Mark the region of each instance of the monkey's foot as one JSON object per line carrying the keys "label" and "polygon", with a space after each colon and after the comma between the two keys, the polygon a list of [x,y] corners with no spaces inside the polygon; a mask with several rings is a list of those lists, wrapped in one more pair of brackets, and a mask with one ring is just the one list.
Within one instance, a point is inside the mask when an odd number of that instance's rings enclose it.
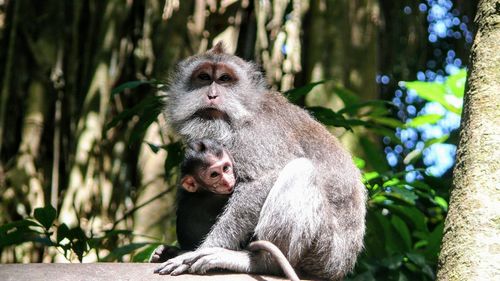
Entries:
{"label": "monkey's foot", "polygon": [[186,253],[162,263],[154,272],[161,274],[179,275],[188,271],[191,273],[202,274],[213,269],[226,269],[238,272],[247,272],[250,260],[248,254],[242,251],[238,252],[221,248],[206,248],[191,252]]}
{"label": "monkey's foot", "polygon": [[159,245],[154,251],[149,260],[150,263],[157,263],[164,262],[181,254],[182,252],[178,247],[167,245]]}

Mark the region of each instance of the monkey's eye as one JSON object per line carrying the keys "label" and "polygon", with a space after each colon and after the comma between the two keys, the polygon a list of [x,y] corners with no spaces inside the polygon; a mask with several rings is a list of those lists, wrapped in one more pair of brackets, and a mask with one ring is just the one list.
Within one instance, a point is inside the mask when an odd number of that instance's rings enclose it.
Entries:
{"label": "monkey's eye", "polygon": [[196,77],[201,80],[207,81],[211,80],[211,78],[209,74],[205,73],[201,73]]}
{"label": "monkey's eye", "polygon": [[216,172],[212,172],[210,175],[211,178],[216,178],[219,174]]}
{"label": "monkey's eye", "polygon": [[232,80],[232,77],[231,76],[227,74],[225,74],[221,75],[218,79],[219,81],[224,82],[228,82]]}
{"label": "monkey's eye", "polygon": [[227,165],[223,167],[223,171],[226,172],[228,172],[230,170],[230,166]]}

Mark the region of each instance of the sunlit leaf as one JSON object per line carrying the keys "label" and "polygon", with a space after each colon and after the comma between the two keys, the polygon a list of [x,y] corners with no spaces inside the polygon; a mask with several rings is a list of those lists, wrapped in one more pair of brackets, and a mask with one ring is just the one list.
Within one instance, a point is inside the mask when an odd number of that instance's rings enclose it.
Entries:
{"label": "sunlit leaf", "polygon": [[448,89],[449,89],[451,93],[457,97],[464,97],[466,78],[467,73],[466,69],[461,69],[460,71],[454,74],[449,76],[446,80],[445,84]]}
{"label": "sunlit leaf", "polygon": [[425,115],[417,116],[410,121],[406,123],[407,128],[408,127],[415,128],[425,125],[430,124],[434,124],[436,123],[443,118],[443,115],[437,114],[429,114]]}
{"label": "sunlit leaf", "polygon": [[430,82],[414,81],[412,82],[405,82],[405,86],[409,89],[415,91],[417,95],[424,99],[428,101],[437,102],[451,112],[458,114],[461,114],[461,109],[454,106],[447,101],[445,97],[446,93],[446,88],[443,84],[436,82]]}
{"label": "sunlit leaf", "polygon": [[430,140],[425,141],[425,143],[424,147],[428,147],[434,144],[439,143],[443,143],[447,141],[449,137],[449,135],[444,135],[438,138],[428,139]]}
{"label": "sunlit leaf", "polygon": [[390,197],[391,198],[399,200],[410,205],[415,205],[415,202],[418,197],[414,192],[402,187],[392,187],[390,192],[386,192],[386,196]]}
{"label": "sunlit leaf", "polygon": [[353,157],[354,162],[357,168],[361,169],[365,167],[366,166],[366,162],[362,159],[358,157]]}
{"label": "sunlit leaf", "polygon": [[435,196],[434,199],[433,199],[436,204],[440,206],[446,211],[448,208],[448,204],[445,199],[439,196]]}
{"label": "sunlit leaf", "polygon": [[414,163],[418,160],[421,159],[422,155],[422,150],[418,149],[416,149],[407,154],[403,160],[403,163],[406,165]]}

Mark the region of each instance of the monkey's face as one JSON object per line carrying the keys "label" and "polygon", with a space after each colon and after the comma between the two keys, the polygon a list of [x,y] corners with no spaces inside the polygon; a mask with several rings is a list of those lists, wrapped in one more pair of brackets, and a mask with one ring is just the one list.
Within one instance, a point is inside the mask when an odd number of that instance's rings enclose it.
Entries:
{"label": "monkey's face", "polygon": [[211,51],[202,55],[188,58],[180,63],[170,79],[170,84],[167,96],[166,114],[170,122],[177,131],[190,139],[208,137],[223,141],[230,132],[232,127],[251,119],[262,102],[262,97],[267,88],[261,73],[252,63],[246,62],[235,56],[224,53]]}
{"label": "monkey's face", "polygon": [[228,194],[232,193],[235,183],[235,177],[232,162],[230,158],[227,153],[224,153],[222,158],[218,158],[215,156],[211,156],[209,160],[209,166],[205,169],[201,169],[199,173],[199,178],[203,181],[202,185],[211,192],[218,194]]}

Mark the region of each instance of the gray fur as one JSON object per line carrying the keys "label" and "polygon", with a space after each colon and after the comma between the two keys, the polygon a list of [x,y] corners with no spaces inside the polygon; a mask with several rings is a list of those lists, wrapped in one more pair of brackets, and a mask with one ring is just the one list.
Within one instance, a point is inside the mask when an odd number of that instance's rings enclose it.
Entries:
{"label": "gray fur", "polygon": [[[164,274],[179,274],[185,271],[201,273],[214,268],[223,268],[243,272],[266,273],[280,273],[279,266],[271,259],[244,251],[240,251],[240,244],[245,241],[251,233],[255,233],[257,239],[269,240],[280,248],[295,269],[307,275],[333,280],[342,279],[354,266],[358,253],[362,250],[365,227],[366,191],[361,182],[359,170],[355,167],[350,156],[327,130],[302,109],[289,103],[281,94],[269,90],[255,65],[232,55],[209,52],[207,54],[191,57],[180,63],[170,82],[165,113],[173,128],[186,140],[202,138],[212,138],[222,143],[232,154],[239,181],[225,209],[197,251],[179,256],[164,263],[155,271]],[[219,109],[227,115],[224,119],[205,119],[195,116],[196,111],[203,107],[203,99],[207,88],[193,89],[188,88],[191,72],[199,65],[206,61],[224,63],[234,70],[239,79],[236,85],[229,87],[218,86],[219,94],[223,100]]]}

